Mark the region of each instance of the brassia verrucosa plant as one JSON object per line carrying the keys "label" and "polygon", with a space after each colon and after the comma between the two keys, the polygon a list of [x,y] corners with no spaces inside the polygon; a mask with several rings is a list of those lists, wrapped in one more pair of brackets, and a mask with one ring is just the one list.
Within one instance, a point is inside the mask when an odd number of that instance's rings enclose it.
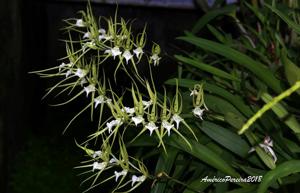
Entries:
{"label": "brassia verrucosa plant", "polygon": [[[142,185],[149,192],[155,193],[194,192],[230,193],[255,192],[264,193],[279,189],[281,193],[295,191],[300,178],[299,142],[300,138],[299,107],[300,69],[296,64],[300,61],[297,52],[299,47],[300,19],[297,10],[299,5],[293,1],[241,1],[234,5],[221,6],[223,1],[216,1],[212,9],[199,19],[194,28],[177,39],[187,43],[194,51],[174,56],[179,65],[177,77],[167,80],[164,87],[155,84],[152,72],[163,60],[160,46],[147,40],[146,27],[140,32],[135,32],[133,23],[118,17],[117,12],[113,18],[95,18],[89,4],[86,11],[81,11],[78,18],[65,20],[66,24],[64,30],[69,38],[65,40],[67,56],[61,59],[62,63],[52,68],[33,72],[44,78],[58,78],[59,82],[49,89],[45,96],[51,93],[69,98],[64,102],[53,106],[60,106],[78,100],[84,100],[87,105],[74,116],[64,131],[84,112],[89,111],[95,128],[85,141],[75,143],[88,157],[77,167],[85,178],[82,182],[90,186],[86,191],[110,184],[108,192],[141,192],[137,188]],[[228,30],[217,23],[227,22],[233,30]],[[213,179],[227,179],[226,183],[217,183]],[[210,39],[202,38],[209,33]],[[124,76],[128,81],[123,82]]]}

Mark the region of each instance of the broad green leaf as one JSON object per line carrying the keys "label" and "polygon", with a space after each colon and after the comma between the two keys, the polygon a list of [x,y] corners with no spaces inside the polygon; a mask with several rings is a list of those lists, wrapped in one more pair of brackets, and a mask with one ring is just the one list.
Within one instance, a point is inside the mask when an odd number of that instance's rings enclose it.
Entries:
{"label": "broad green leaf", "polygon": [[190,187],[194,189],[192,190],[190,189],[186,188],[183,193],[195,193],[195,191],[192,191],[194,190],[196,190],[200,192],[204,191],[204,190],[213,183],[209,182],[202,182],[200,181],[204,178],[202,177],[197,179],[196,179],[189,184],[188,183],[188,187]]}
{"label": "broad green leaf", "polygon": [[246,157],[250,148],[246,141],[241,138],[242,137],[233,132],[220,126],[208,121],[203,121],[201,125],[197,124],[200,129],[212,139],[224,147],[228,149],[241,157]]}
{"label": "broad green leaf", "polygon": [[263,178],[261,183],[259,184],[258,188],[257,193],[265,193],[268,189],[268,187],[278,179],[292,174],[299,173],[300,171],[300,160],[289,160],[291,161],[287,161],[279,165],[274,169],[266,173]]}
{"label": "broad green leaf", "polygon": [[209,165],[227,174],[232,176],[239,177],[239,175],[230,165],[214,152],[205,146],[192,139],[188,139],[192,147],[192,149],[189,147],[183,139],[177,136],[172,136],[166,143],[176,148],[188,153],[204,162]]}
{"label": "broad green leaf", "polygon": [[232,6],[227,6],[220,9],[210,11],[203,16],[197,21],[192,30],[192,33],[197,33],[208,23],[212,20],[219,16],[234,12],[235,12],[236,8],[236,6],[234,6],[230,5]]}
{"label": "broad green leaf", "polygon": [[[300,80],[300,68],[289,59],[286,54],[283,53],[281,58],[282,60],[283,66],[284,64],[285,75],[290,85],[292,86],[295,82]],[[300,92],[298,89],[297,93],[300,94]]]}
{"label": "broad green leaf", "polygon": [[250,71],[269,86],[271,88],[276,92],[279,93],[283,90],[282,89],[280,85],[280,81],[275,77],[272,71],[271,71],[265,66],[261,63],[246,55],[228,46],[209,40],[194,36],[195,35],[189,34],[188,36],[184,37],[179,37],[178,39],[185,41],[203,49],[223,56],[229,59],[242,66]]}
{"label": "broad green leaf", "polygon": [[228,73],[221,70],[220,69],[207,64],[203,63],[202,62],[195,59],[190,58],[179,55],[175,55],[175,58],[180,61],[184,63],[192,66],[201,70],[212,74],[226,79],[232,80],[239,81],[239,79]]}
{"label": "broad green leaf", "polygon": [[265,4],[266,7],[270,9],[276,14],[287,24],[297,33],[300,34],[300,25],[291,20],[289,17],[276,8],[276,7],[268,5],[269,4]]}

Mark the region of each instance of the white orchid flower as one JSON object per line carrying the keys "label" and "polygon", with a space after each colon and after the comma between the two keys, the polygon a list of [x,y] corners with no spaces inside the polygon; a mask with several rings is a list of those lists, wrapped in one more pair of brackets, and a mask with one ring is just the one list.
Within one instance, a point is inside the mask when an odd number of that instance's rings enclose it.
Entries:
{"label": "white orchid flower", "polygon": [[98,105],[104,103],[105,103],[105,99],[103,95],[100,95],[94,99],[95,105],[95,107],[96,109]]}
{"label": "white orchid flower", "polygon": [[162,127],[166,129],[167,129],[168,135],[169,136],[170,136],[170,132],[171,130],[174,126],[174,124],[172,124],[165,120],[163,120],[162,123]]}
{"label": "white orchid flower", "polygon": [[116,164],[120,161],[119,160],[115,158],[111,158],[109,161],[110,164]]}
{"label": "white orchid flower", "polygon": [[80,78],[82,78],[86,76],[88,72],[87,70],[81,69],[79,67],[75,73],[75,75],[79,77]]}
{"label": "white orchid flower", "polygon": [[101,28],[97,31],[101,34],[106,34],[106,30],[102,28]]}
{"label": "white orchid flower", "polygon": [[150,60],[154,62],[154,66],[158,66],[159,64],[159,60],[161,59],[157,54],[153,54],[150,58]]}
{"label": "white orchid flower", "polygon": [[100,151],[95,151],[92,155],[93,158],[100,157],[102,156],[102,151],[98,150]]}
{"label": "white orchid flower", "polygon": [[83,39],[90,38],[91,37],[91,33],[90,32],[86,32],[85,34],[84,32]]}
{"label": "white orchid flower", "polygon": [[132,178],[131,182],[132,180],[132,185],[131,183],[132,187],[136,182],[142,182],[146,180],[146,176],[142,175],[143,176],[138,177],[135,175],[133,175]]}
{"label": "white orchid flower", "polygon": [[172,116],[172,120],[176,122],[176,127],[178,130],[180,122],[184,120],[177,114],[175,114]]}
{"label": "white orchid flower", "polygon": [[114,171],[115,177],[115,181],[117,182],[119,177],[122,176],[126,176],[128,172],[128,170],[123,170],[120,172]]}
{"label": "white orchid flower", "polygon": [[83,20],[81,19],[77,19],[76,22],[75,26],[80,27],[85,27],[85,24]]}
{"label": "white orchid flower", "polygon": [[158,129],[158,128],[155,124],[155,123],[151,121],[152,122],[150,122],[145,126],[150,132],[150,136],[151,136],[154,130]]}
{"label": "white orchid flower", "polygon": [[124,113],[124,110],[127,114],[132,115],[135,111],[135,109],[133,108],[128,107],[124,107],[122,110]]}
{"label": "white orchid flower", "polygon": [[95,169],[100,170],[106,169],[104,168],[108,165],[107,164],[106,162],[100,162],[102,163],[96,162],[94,162],[92,166],[93,166],[93,167],[92,171],[97,170]]}
{"label": "white orchid flower", "polygon": [[119,48],[120,47],[115,47],[111,49],[111,53],[115,60],[115,57],[122,54],[122,53]]}
{"label": "white orchid flower", "polygon": [[68,70],[65,75],[67,77],[69,77],[72,73],[72,71],[70,70]]}
{"label": "white orchid flower", "polygon": [[121,55],[125,58],[127,65],[128,63],[128,62],[133,56],[130,52],[129,50],[125,50],[123,54]]}
{"label": "white orchid flower", "polygon": [[84,84],[88,83],[86,79],[84,78],[82,78],[80,82],[80,85],[83,87]]}
{"label": "white orchid flower", "polygon": [[141,47],[137,47],[137,48],[133,50],[133,51],[137,58],[139,58],[139,54],[140,55],[144,53],[142,48]]}
{"label": "white orchid flower", "polygon": [[71,67],[71,66],[70,62],[69,64],[65,64],[64,62],[60,64],[59,67],[59,73],[63,68],[67,67]]}
{"label": "white orchid flower", "polygon": [[198,91],[196,90],[192,90],[190,94],[190,96],[197,95],[198,93]]}
{"label": "white orchid flower", "polygon": [[151,104],[152,106],[152,101],[151,100],[149,101],[144,101],[143,99],[142,104],[144,105],[144,109],[150,108],[149,107]]}
{"label": "white orchid flower", "polygon": [[136,116],[131,118],[133,122],[134,122],[136,126],[143,122],[144,120],[144,118],[140,115]]}
{"label": "white orchid flower", "polygon": [[106,123],[106,125],[110,134],[112,132],[112,128],[116,126],[120,126],[123,122],[119,119],[115,119],[117,120],[113,120],[110,122]]}
{"label": "white orchid flower", "polygon": [[[262,148],[263,148],[266,153],[271,154],[271,155],[273,159],[274,163],[276,163],[277,159],[277,157],[273,149],[272,150],[273,144],[273,140],[268,136],[267,135],[264,139],[263,143],[257,144]],[[252,152],[255,151],[255,148],[253,147],[247,152],[250,153]]]}
{"label": "white orchid flower", "polygon": [[94,92],[95,92],[96,88],[95,85],[91,84],[89,86],[85,87],[84,86],[84,91],[86,92],[87,98],[89,94],[89,93]]}
{"label": "white orchid flower", "polygon": [[200,107],[195,107],[192,112],[193,112],[194,116],[195,116],[201,119],[202,120],[203,120],[202,115],[203,117],[203,111],[204,113],[205,109],[201,109]]}

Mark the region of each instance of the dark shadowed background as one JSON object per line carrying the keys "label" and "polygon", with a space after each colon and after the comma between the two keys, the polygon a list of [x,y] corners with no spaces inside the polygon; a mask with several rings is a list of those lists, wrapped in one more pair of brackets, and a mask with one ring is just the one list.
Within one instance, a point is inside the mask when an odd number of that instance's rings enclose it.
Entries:
{"label": "dark shadowed background", "polygon": [[[86,2],[82,1],[36,0],[0,0],[0,7],[0,110],[0,192],[7,193],[61,193],[73,193],[83,191],[79,187],[80,179],[75,175],[79,172],[72,169],[81,160],[81,153],[75,146],[73,139],[87,133],[89,128],[85,126],[85,122],[78,120],[65,135],[61,135],[63,129],[78,109],[76,105],[68,105],[64,107],[49,107],[48,103],[52,99],[41,101],[46,88],[52,85],[51,81],[43,80],[27,72],[42,69],[60,64],[57,59],[64,56],[64,44],[57,39],[64,37],[59,29],[63,26],[63,19],[76,16],[78,10],[85,9]],[[145,23],[149,24],[147,32],[150,39],[160,44],[166,54],[171,56],[181,46],[173,39],[183,33],[183,30],[190,29],[198,17],[202,14],[200,10],[194,8],[193,2],[188,0],[180,0],[168,1],[164,0],[132,1],[128,4],[123,0],[119,6],[119,15],[127,19],[137,19],[134,25],[140,31]],[[170,58],[163,60],[156,74],[158,81],[162,82],[175,71],[176,65]],[[116,6],[110,3],[92,3],[96,15],[110,16],[114,14]]]}

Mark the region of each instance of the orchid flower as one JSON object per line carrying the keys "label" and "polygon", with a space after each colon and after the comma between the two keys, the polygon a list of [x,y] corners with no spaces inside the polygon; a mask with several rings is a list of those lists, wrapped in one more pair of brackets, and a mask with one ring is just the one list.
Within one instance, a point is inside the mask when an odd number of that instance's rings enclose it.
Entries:
{"label": "orchid flower", "polygon": [[141,116],[139,115],[131,118],[133,122],[134,122],[136,126],[144,121],[144,118]]}
{"label": "orchid flower", "polygon": [[153,54],[150,58],[151,59],[149,60],[154,62],[154,66],[158,66],[159,64],[159,60],[161,59],[157,54]]}
{"label": "orchid flower", "polygon": [[86,32],[85,34],[84,32],[83,39],[90,38],[91,34],[90,32]]}
{"label": "orchid flower", "polygon": [[135,111],[135,109],[133,108],[127,107],[123,107],[125,108],[121,110],[124,112],[124,110],[127,114],[132,115]]}
{"label": "orchid flower", "polygon": [[80,82],[80,85],[83,87],[84,84],[88,83],[86,79],[84,78],[82,78]]}
{"label": "orchid flower", "polygon": [[85,87],[84,88],[85,93],[86,92],[88,98],[89,93],[94,92],[95,92],[96,88],[95,85],[91,84],[89,86]]}
{"label": "orchid flower", "polygon": [[116,164],[120,161],[119,160],[115,158],[111,158],[109,161],[110,164]]}
{"label": "orchid flower", "polygon": [[121,55],[125,58],[127,65],[128,63],[128,62],[133,56],[130,52],[129,50],[125,50],[123,54]]}
{"label": "orchid flower", "polygon": [[80,27],[85,27],[85,24],[83,20],[81,19],[77,19],[76,22],[75,26]]}
{"label": "orchid flower", "polygon": [[142,48],[140,47],[137,48],[133,50],[133,51],[137,58],[139,58],[140,55],[144,53]]}
{"label": "orchid flower", "polygon": [[165,120],[163,120],[162,123],[162,127],[166,129],[167,129],[168,135],[169,136],[170,136],[170,132],[171,130],[174,126],[174,124],[172,124]]}
{"label": "orchid flower", "polygon": [[152,106],[152,101],[151,100],[149,101],[144,101],[143,99],[142,104],[144,105],[144,109],[150,108],[149,107],[151,104]]}
{"label": "orchid flower", "polygon": [[97,108],[98,105],[106,102],[105,101],[105,100],[103,95],[100,95],[94,99],[95,104],[95,108]]}
{"label": "orchid flower", "polygon": [[102,156],[102,151],[98,150],[100,151],[95,151],[92,155],[93,158],[100,157]]}
{"label": "orchid flower", "polygon": [[172,116],[172,120],[176,122],[176,127],[178,130],[180,122],[184,120],[177,114],[175,114]]}
{"label": "orchid flower", "polygon": [[122,53],[119,48],[120,47],[115,47],[111,49],[111,54],[114,58],[115,60],[115,57],[122,54]]}
{"label": "orchid flower", "polygon": [[93,166],[92,172],[93,171],[97,169],[98,170],[102,170],[107,166],[107,162],[103,162],[99,163],[100,162],[94,162],[92,166]]}
{"label": "orchid flower", "polygon": [[76,72],[75,71],[75,75],[79,77],[80,78],[82,78],[87,75],[88,71],[83,69],[78,68]]}
{"label": "orchid flower", "polygon": [[203,120],[202,115],[203,117],[203,111],[204,113],[205,109],[201,109],[200,107],[195,107],[192,112],[193,112],[194,115],[202,120]]}
{"label": "orchid flower", "polygon": [[112,128],[116,126],[120,126],[123,122],[119,119],[115,119],[117,120],[113,120],[110,122],[106,123],[106,125],[110,134],[112,132]]}
{"label": "orchid flower", "polygon": [[132,187],[136,182],[142,182],[146,180],[146,176],[142,175],[143,176],[138,177],[135,175],[133,175],[132,178],[131,182],[132,180],[132,185],[131,183]]}
{"label": "orchid flower", "polygon": [[126,176],[128,172],[128,170],[123,170],[120,172],[114,171],[115,177],[115,181],[117,182],[119,177],[122,176]]}
{"label": "orchid flower", "polygon": [[154,130],[158,129],[158,128],[155,124],[155,123],[151,121],[152,122],[150,122],[145,126],[150,132],[150,136],[151,136]]}
{"label": "orchid flower", "polygon": [[65,74],[66,77],[69,77],[72,73],[71,69],[70,71],[69,69]]}
{"label": "orchid flower", "polygon": [[[267,135],[264,139],[263,143],[257,144],[262,148],[263,148],[265,152],[271,154],[271,155],[273,159],[274,163],[276,163],[277,159],[277,157],[273,149],[272,150],[273,144],[273,140],[268,136]],[[247,152],[250,153],[252,152],[255,151],[255,148],[253,147]]]}

